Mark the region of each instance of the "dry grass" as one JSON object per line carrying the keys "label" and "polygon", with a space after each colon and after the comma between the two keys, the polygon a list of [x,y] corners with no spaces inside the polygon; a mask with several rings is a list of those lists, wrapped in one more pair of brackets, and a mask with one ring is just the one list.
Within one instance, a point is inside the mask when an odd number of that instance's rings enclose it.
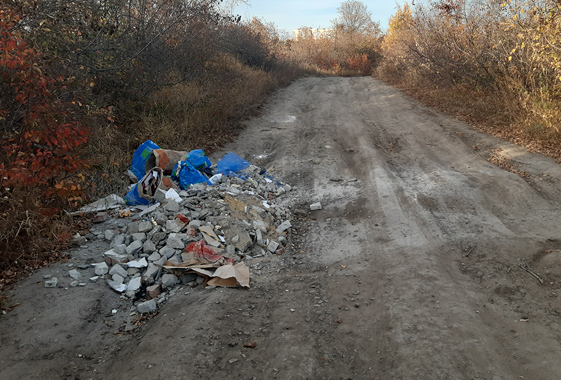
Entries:
{"label": "dry grass", "polygon": [[125,173],[130,164],[133,151],[144,141],[149,139],[165,149],[188,150],[202,148],[209,154],[219,149],[225,144],[233,140],[240,131],[240,122],[256,114],[261,106],[275,89],[289,84],[296,78],[306,74],[307,71],[287,62],[278,62],[274,67],[267,71],[246,66],[230,55],[223,55],[207,64],[207,76],[194,81],[164,88],[150,96],[144,106],[138,108],[138,113],[127,118],[131,121],[124,123],[118,119],[115,123],[95,131],[90,141],[90,156],[96,163],[89,179],[94,185],[92,196],[100,196],[115,192],[123,193],[130,181]]}
{"label": "dry grass", "polygon": [[62,250],[71,241],[74,221],[69,217],[62,215],[49,215],[49,209],[38,205],[39,195],[28,191],[20,192],[16,188],[11,195],[0,198],[0,207],[3,211],[0,217],[0,273],[0,294],[6,285],[7,286],[13,283],[20,275],[29,274],[33,270],[49,264],[63,257]]}
{"label": "dry grass", "polygon": [[514,91],[498,90],[493,91],[470,88],[464,85],[458,85],[451,87],[436,87],[433,82],[416,77],[404,75],[399,75],[397,71],[393,71],[382,67],[377,70],[374,75],[378,79],[403,90],[407,94],[427,105],[465,121],[481,131],[526,147],[529,151],[543,154],[553,158],[561,163],[561,133],[552,128],[539,127],[544,124],[540,113],[531,102],[516,96]]}

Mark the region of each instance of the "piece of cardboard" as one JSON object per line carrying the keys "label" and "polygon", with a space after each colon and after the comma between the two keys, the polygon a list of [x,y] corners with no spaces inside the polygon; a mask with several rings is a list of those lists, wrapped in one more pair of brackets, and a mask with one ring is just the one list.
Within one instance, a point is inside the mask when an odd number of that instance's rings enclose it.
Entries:
{"label": "piece of cardboard", "polygon": [[246,265],[242,262],[235,265],[225,265],[220,267],[214,272],[213,277],[225,279],[235,278],[239,284],[243,287],[249,287],[249,277],[250,279],[249,269]]}
{"label": "piece of cardboard", "polygon": [[213,286],[232,287],[237,287],[237,282],[236,278],[232,277],[233,278],[224,279],[217,277],[215,277],[211,279],[207,282],[208,287],[209,286]]}

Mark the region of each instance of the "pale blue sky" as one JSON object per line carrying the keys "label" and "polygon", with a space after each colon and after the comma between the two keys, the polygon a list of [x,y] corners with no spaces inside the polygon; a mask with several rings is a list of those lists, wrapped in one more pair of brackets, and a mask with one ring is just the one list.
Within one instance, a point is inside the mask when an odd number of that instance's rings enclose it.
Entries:
{"label": "pale blue sky", "polygon": [[[234,11],[245,19],[256,17],[263,18],[269,22],[274,22],[279,29],[285,29],[289,32],[302,26],[329,28],[333,19],[337,17],[337,8],[341,5],[342,0],[329,0],[325,1],[313,0],[287,0],[283,1],[249,0],[250,5],[240,5]],[[397,6],[395,0],[367,0],[363,2],[367,7],[372,16],[373,20],[379,22],[382,29],[386,30],[390,16],[396,12]]]}

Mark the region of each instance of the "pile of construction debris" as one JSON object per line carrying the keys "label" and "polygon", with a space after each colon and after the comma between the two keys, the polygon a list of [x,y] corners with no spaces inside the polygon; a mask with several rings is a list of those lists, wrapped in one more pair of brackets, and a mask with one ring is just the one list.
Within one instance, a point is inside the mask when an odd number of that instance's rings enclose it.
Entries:
{"label": "pile of construction debris", "polygon": [[272,178],[263,169],[250,165],[245,166],[236,172],[214,174],[209,182],[191,184],[184,191],[172,186],[168,188],[160,186],[154,190],[152,203],[147,205],[126,205],[125,201],[114,195],[86,207],[82,211],[95,211],[112,209],[115,217],[120,217],[129,222],[120,226],[97,232],[97,237],[109,241],[111,249],[103,254],[104,261],[92,264],[96,275],[89,280],[94,282],[104,279],[109,287],[134,301],[140,313],[153,312],[165,298],[165,292],[170,292],[176,285],[203,286],[250,287],[250,272],[244,261],[263,256],[282,253],[286,245],[286,231],[291,228],[290,210],[277,204],[276,197],[292,190],[290,186]]}

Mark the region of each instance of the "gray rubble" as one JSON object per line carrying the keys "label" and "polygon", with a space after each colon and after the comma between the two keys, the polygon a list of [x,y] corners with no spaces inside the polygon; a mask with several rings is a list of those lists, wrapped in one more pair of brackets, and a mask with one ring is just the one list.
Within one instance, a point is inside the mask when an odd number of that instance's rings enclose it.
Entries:
{"label": "gray rubble", "polygon": [[[83,275],[92,282],[106,283],[109,288],[121,294],[121,298],[131,298],[136,305],[136,310],[142,314],[156,311],[158,306],[177,291],[178,286],[199,286],[209,281],[209,277],[197,272],[174,270],[190,257],[185,248],[190,244],[202,241],[229,265],[246,262],[251,269],[253,259],[281,252],[287,241],[286,234],[291,228],[291,210],[278,204],[275,197],[286,195],[292,188],[263,174],[261,169],[251,166],[239,175],[213,177],[214,185],[200,184],[192,185],[186,190],[176,192],[170,200],[166,198],[167,191],[162,191],[157,203],[146,206],[121,207],[120,211],[113,211],[113,217],[127,213],[127,219],[108,219],[106,230],[95,229],[89,234],[97,239],[109,241],[111,249],[102,253],[103,261],[92,265],[95,278],[91,272]],[[73,279],[79,279],[80,272],[71,270]],[[45,286],[57,286],[55,281],[45,282]],[[259,275],[260,267],[253,265]],[[97,281],[104,278],[105,282]]]}

